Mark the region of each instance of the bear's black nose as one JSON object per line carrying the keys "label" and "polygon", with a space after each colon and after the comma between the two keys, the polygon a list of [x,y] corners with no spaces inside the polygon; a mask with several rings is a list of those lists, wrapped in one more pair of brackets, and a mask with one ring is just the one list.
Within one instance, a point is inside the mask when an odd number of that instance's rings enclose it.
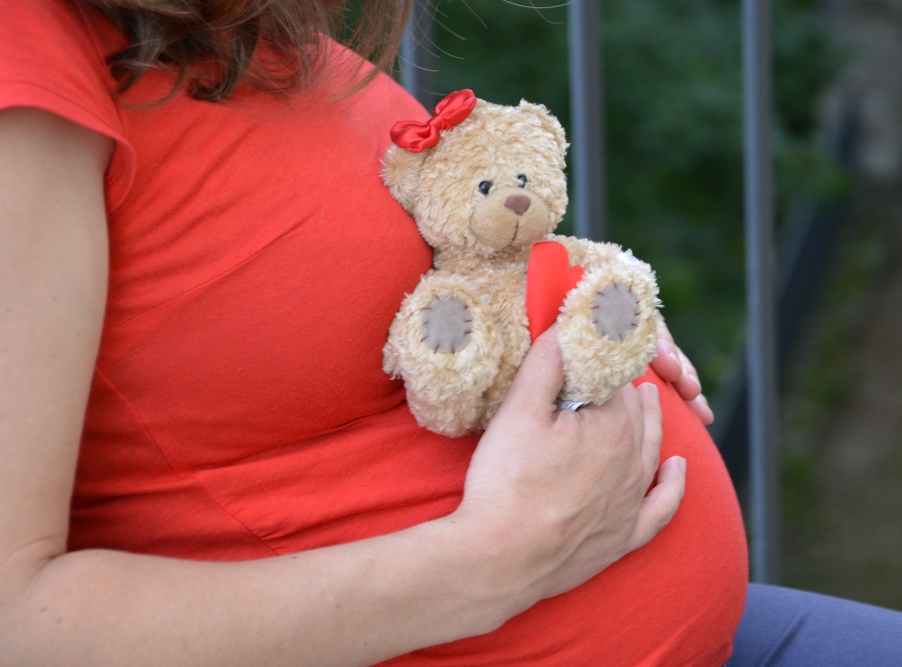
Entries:
{"label": "bear's black nose", "polygon": [[531,200],[525,195],[518,194],[514,195],[510,195],[505,201],[504,206],[514,212],[516,215],[521,216],[530,208]]}

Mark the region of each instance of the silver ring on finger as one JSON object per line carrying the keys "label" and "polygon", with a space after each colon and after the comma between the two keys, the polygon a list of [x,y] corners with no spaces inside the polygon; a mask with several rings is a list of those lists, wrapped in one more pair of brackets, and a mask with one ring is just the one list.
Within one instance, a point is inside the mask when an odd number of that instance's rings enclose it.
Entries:
{"label": "silver ring on finger", "polygon": [[591,404],[589,401],[560,400],[558,403],[558,409],[560,410],[569,409],[567,410],[577,411],[581,408]]}

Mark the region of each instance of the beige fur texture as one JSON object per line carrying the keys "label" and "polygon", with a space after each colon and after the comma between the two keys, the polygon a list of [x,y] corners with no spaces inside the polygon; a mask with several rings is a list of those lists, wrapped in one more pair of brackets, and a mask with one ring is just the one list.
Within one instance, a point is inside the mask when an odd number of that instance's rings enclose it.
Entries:
{"label": "beige fur texture", "polygon": [[410,409],[420,424],[437,433],[454,436],[483,429],[496,411],[530,344],[525,302],[527,264],[533,243],[548,239],[560,241],[568,250],[570,266],[581,265],[586,270],[582,279],[566,296],[557,320],[564,361],[565,382],[559,398],[602,403],[618,388],[643,373],[656,351],[658,316],[658,289],[651,268],[617,245],[552,235],[567,209],[567,188],[564,170],[567,144],[561,124],[542,106],[522,101],[519,106],[502,106],[479,100],[471,115],[457,126],[443,131],[436,146],[415,154],[392,145],[384,158],[383,179],[393,195],[414,218],[424,239],[434,248],[434,264],[403,303],[392,324],[383,353],[383,370],[404,380]]}

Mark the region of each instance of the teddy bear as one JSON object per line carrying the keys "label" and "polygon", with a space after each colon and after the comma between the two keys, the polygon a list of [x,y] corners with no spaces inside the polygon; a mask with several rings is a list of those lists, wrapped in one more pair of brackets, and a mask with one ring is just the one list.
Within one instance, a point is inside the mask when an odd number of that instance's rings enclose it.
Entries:
{"label": "teddy bear", "polygon": [[484,429],[496,411],[534,338],[555,321],[563,359],[564,381],[558,405],[575,408],[588,403],[602,404],[620,387],[643,373],[656,351],[659,316],[658,288],[652,268],[616,244],[551,234],[564,216],[568,201],[564,159],[568,145],[561,124],[544,106],[523,101],[517,106],[496,105],[477,98],[470,89],[451,93],[435,107],[435,114],[428,122],[398,121],[391,130],[392,143],[384,156],[382,177],[392,195],[413,218],[422,236],[434,251],[433,266],[404,300],[390,327],[383,351],[383,369],[404,381],[409,407],[419,424],[436,433],[455,436]]}

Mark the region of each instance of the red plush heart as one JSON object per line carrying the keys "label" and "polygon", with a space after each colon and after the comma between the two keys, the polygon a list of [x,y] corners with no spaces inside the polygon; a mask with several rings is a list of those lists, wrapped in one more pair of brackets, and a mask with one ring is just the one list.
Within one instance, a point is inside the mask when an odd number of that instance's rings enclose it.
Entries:
{"label": "red plush heart", "polygon": [[555,321],[566,294],[577,284],[584,274],[583,266],[570,267],[566,248],[561,243],[554,241],[545,241],[533,244],[531,251],[527,271],[526,296],[526,311],[529,322],[529,329],[532,342]]}

